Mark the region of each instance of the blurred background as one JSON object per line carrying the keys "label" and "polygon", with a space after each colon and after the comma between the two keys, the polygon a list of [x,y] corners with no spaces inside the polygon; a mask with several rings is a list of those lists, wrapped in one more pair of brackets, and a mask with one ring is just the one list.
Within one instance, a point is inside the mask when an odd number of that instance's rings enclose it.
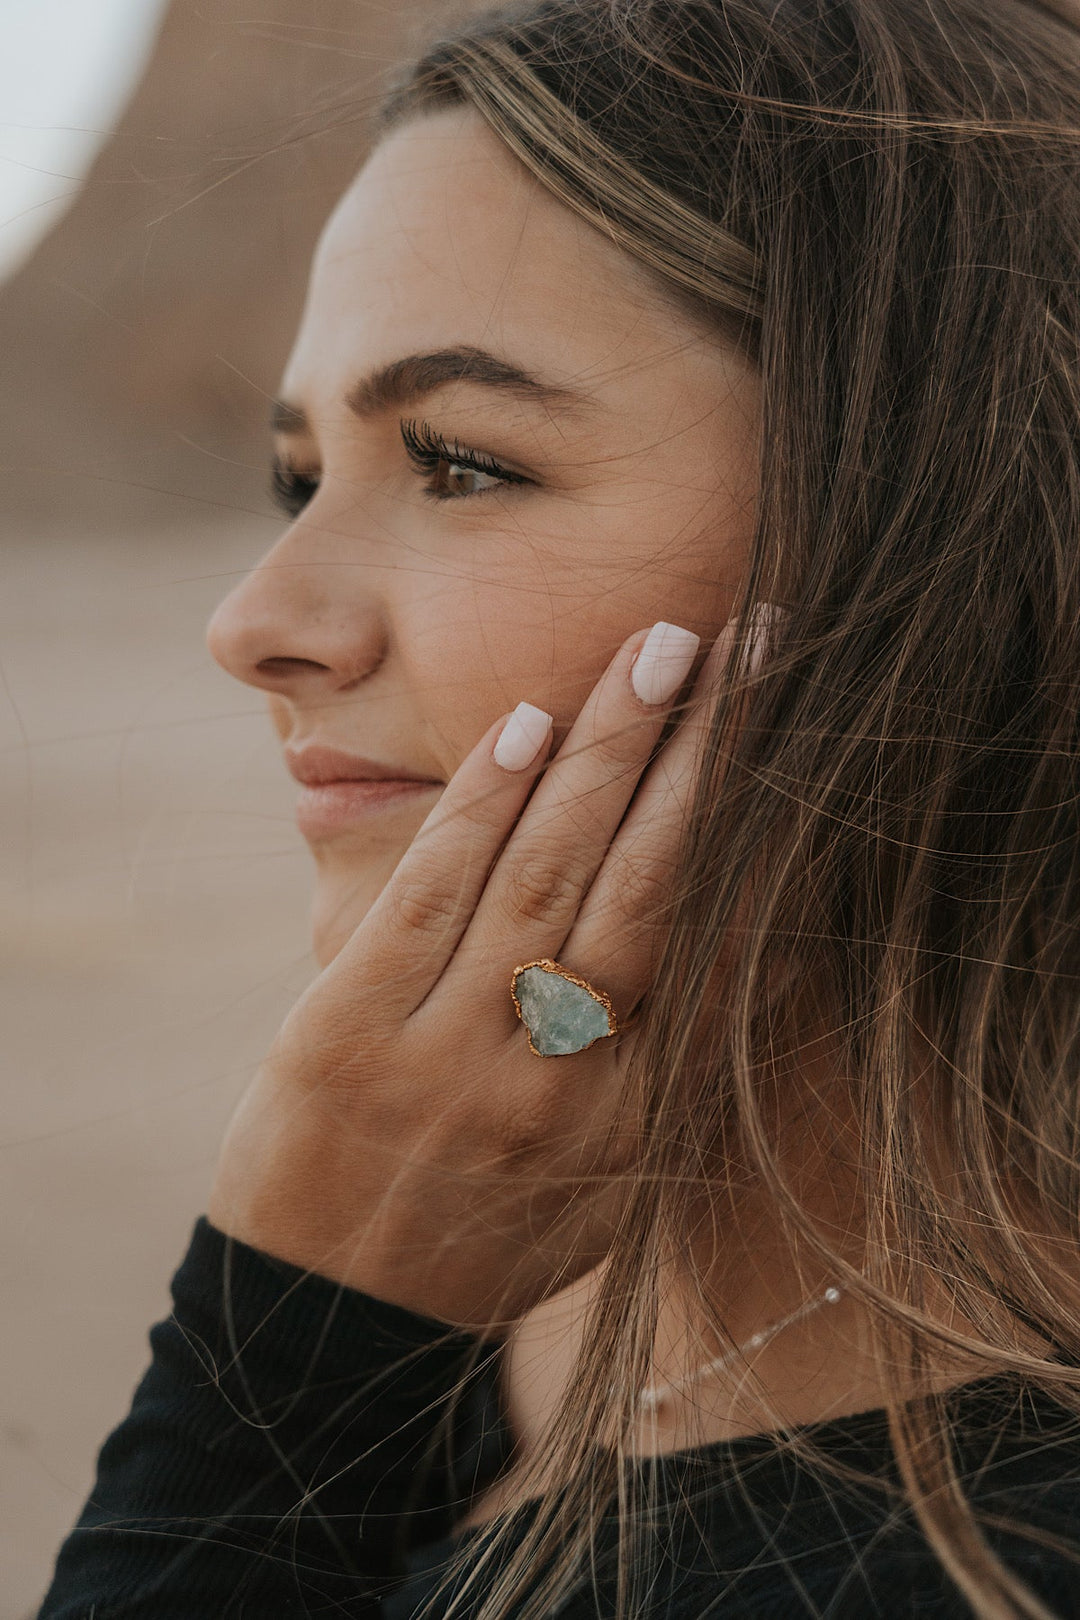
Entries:
{"label": "blurred background", "polygon": [[245,1082],[308,976],[308,856],[292,821],[292,795],[257,695],[234,685],[208,658],[201,634],[215,602],[281,531],[267,493],[265,413],[299,317],[309,256],[323,220],[365,153],[371,108],[395,63],[468,7],[458,0],[0,0],[0,1234],[0,1620],[29,1620],[46,1589],[56,1548],[83,1504],[99,1443],[123,1414],[148,1358],[147,1328],[168,1310],[168,1283],[208,1192],[218,1141]]}

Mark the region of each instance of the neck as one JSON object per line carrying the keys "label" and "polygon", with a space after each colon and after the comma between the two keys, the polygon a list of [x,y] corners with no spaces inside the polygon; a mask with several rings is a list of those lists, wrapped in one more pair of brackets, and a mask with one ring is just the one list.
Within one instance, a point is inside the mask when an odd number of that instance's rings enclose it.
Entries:
{"label": "neck", "polygon": [[714,1253],[696,1256],[696,1278],[685,1263],[673,1264],[664,1280],[649,1384],[672,1387],[654,1410],[643,1409],[637,1444],[647,1451],[671,1450],[819,1421],[881,1404],[881,1393],[865,1312],[844,1290],[826,1310],[815,1308],[837,1284],[836,1274],[815,1257],[798,1255],[761,1202],[744,1194],[732,1229],[719,1233]]}
{"label": "neck", "polygon": [[[662,1284],[662,1301],[649,1384],[677,1384],[703,1365],[764,1333],[764,1340],[699,1382],[692,1377],[653,1413],[643,1412],[637,1442],[645,1451],[663,1451],[825,1421],[886,1404],[894,1394],[879,1363],[868,1309],[848,1287],[840,1265],[830,1262],[783,1217],[777,1197],[727,1143],[722,1158],[687,1226],[697,1235],[686,1259],[674,1260]],[[858,1127],[835,1068],[822,1047],[805,1055],[797,1074],[773,1082],[778,1114],[768,1123],[778,1147],[778,1170],[822,1242],[857,1274],[865,1270],[867,1215],[860,1191]],[[943,1358],[930,1375],[931,1387],[945,1389],[985,1369],[972,1358]],[[841,1299],[825,1311],[800,1310],[832,1285],[841,1287]],[[943,1290],[934,1315],[962,1328]],[[766,1330],[789,1316],[795,1319],[775,1336]]]}

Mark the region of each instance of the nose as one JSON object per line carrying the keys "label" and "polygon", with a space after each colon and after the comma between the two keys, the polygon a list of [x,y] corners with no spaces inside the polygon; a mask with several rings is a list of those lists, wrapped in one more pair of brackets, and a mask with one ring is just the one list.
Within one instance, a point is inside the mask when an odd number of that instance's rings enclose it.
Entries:
{"label": "nose", "polygon": [[384,659],[387,645],[387,607],[374,585],[374,573],[354,556],[328,555],[312,556],[311,537],[296,523],[253,571],[220,604],[209,623],[206,640],[212,655],[225,670],[244,683],[300,701],[324,699],[367,678]]}

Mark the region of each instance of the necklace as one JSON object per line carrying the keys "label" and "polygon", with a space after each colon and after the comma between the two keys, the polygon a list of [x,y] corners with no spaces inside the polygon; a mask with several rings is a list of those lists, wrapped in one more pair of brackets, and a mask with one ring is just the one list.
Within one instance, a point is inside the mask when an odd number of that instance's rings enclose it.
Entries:
{"label": "necklace", "polygon": [[655,1412],[666,1397],[714,1372],[722,1370],[749,1351],[759,1349],[782,1331],[826,1304],[834,1304],[841,1298],[841,1289],[831,1285],[818,1296],[806,1302],[783,1318],[756,1332],[744,1343],[668,1383],[644,1386],[638,1393],[638,1408],[644,1412]]}

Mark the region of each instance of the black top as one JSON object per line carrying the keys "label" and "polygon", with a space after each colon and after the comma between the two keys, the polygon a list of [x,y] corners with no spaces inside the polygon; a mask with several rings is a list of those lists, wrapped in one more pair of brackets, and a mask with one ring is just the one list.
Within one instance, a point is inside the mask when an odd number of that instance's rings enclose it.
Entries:
{"label": "black top", "polygon": [[[497,1348],[231,1241],[201,1218],[173,1285],[174,1315],[151,1330],[152,1363],[134,1395],[130,1413],[104,1443],[90,1500],[61,1552],[39,1620],[313,1620],[411,1620],[430,1598],[450,1550],[452,1526],[477,1488],[493,1479],[510,1457],[510,1437],[498,1403]],[[641,1461],[673,1512],[658,1515],[649,1620],[825,1620],[956,1620],[973,1614],[907,1514],[890,1509],[884,1492],[823,1481],[762,1435]],[[963,1436],[956,1459],[980,1510],[1080,1543],[1080,1431],[1060,1407],[1005,1376],[968,1383],[950,1399]],[[1080,1616],[1080,1563],[1000,1525],[986,1531],[991,1543],[1059,1616]],[[871,1411],[806,1430],[827,1454],[886,1480],[897,1478],[882,1412]],[[603,1521],[594,1568],[553,1610],[563,1620],[592,1620],[615,1613],[615,1521]],[[472,1363],[466,1397],[451,1411],[449,1393]],[[489,1534],[480,1528],[463,1535],[469,1551]]]}

